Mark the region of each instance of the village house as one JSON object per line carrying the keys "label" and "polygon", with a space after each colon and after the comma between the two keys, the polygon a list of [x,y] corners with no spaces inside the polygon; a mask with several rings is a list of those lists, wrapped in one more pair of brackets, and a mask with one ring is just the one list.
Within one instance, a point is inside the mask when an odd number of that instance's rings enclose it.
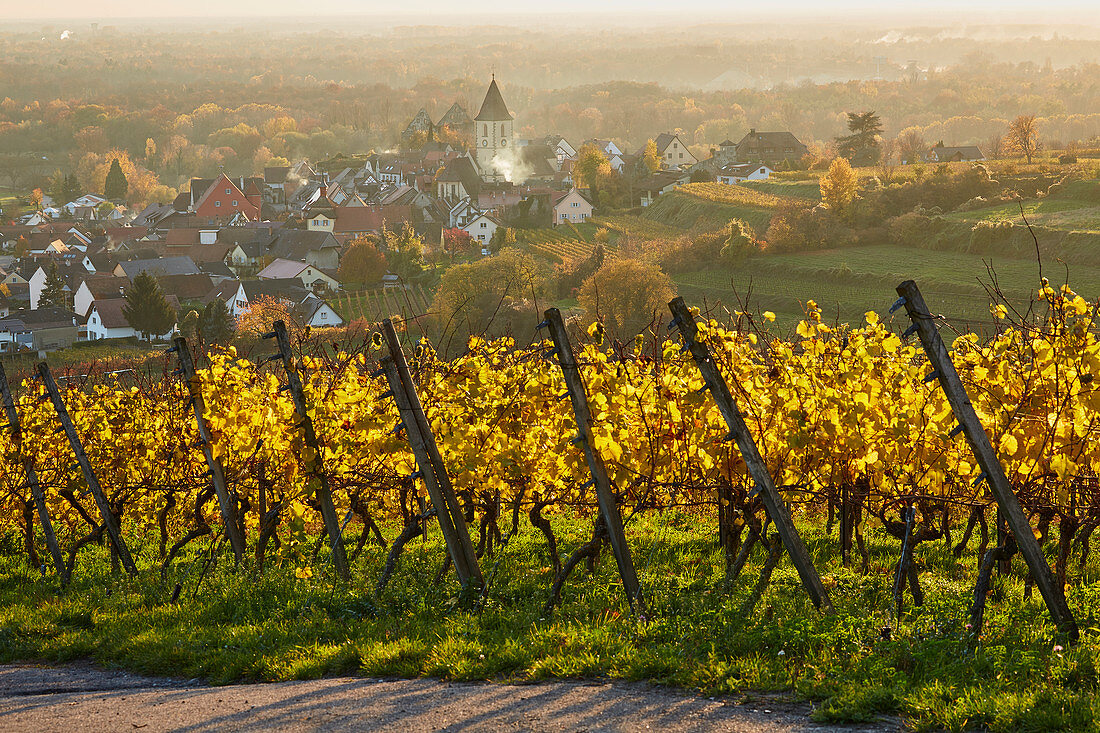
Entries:
{"label": "village house", "polygon": [[808,152],[808,148],[803,144],[789,131],[773,132],[759,132],[753,127],[736,145],[736,154],[738,162],[764,163],[774,168],[785,161],[796,163]]}
{"label": "village house", "polygon": [[950,162],[982,161],[986,158],[978,146],[945,146],[941,142],[929,149],[928,156],[928,161],[937,163]]}
{"label": "village house", "polygon": [[555,226],[564,223],[578,223],[586,221],[592,216],[594,207],[590,200],[575,187],[567,192],[561,192],[552,197],[552,221]]}
{"label": "village house", "polygon": [[635,185],[634,190],[639,206],[649,206],[660,196],[673,190],[678,186],[686,184],[690,181],[690,174],[684,171],[673,170],[669,171],[659,171],[647,180]]}
{"label": "village house", "polygon": [[[663,168],[674,169],[696,164],[699,160],[689,151],[687,146],[677,133],[662,133],[654,139],[660,161]],[[644,147],[638,152],[637,157],[644,155]]]}
{"label": "village house", "polygon": [[499,227],[503,226],[501,222],[493,216],[486,214],[479,214],[461,228],[469,234],[474,241],[484,246],[490,242],[494,234]]}
{"label": "village house", "polygon": [[[144,338],[142,334],[132,327],[126,318],[124,311],[126,304],[126,298],[111,298],[94,301],[89,312],[86,327],[86,338],[90,341],[123,338]],[[176,323],[171,328],[163,334],[154,334],[153,338],[163,340],[171,338],[176,329]],[[181,305],[176,297],[170,295],[165,297],[171,307],[178,313]]]}
{"label": "village house", "polygon": [[717,178],[718,182],[729,184],[736,184],[746,180],[767,180],[774,171],[766,165],[758,163],[745,163],[743,164],[732,164],[725,166],[718,171]]}
{"label": "village house", "polygon": [[44,352],[70,347],[80,337],[75,314],[65,309],[51,307],[34,310],[21,310],[12,312],[0,320],[0,354],[26,349]]}
{"label": "village house", "polygon": [[277,258],[259,272],[256,276],[261,280],[277,280],[300,279],[304,286],[314,291],[326,291],[335,292],[339,290],[340,284],[334,277],[324,272],[318,267],[302,262]]}

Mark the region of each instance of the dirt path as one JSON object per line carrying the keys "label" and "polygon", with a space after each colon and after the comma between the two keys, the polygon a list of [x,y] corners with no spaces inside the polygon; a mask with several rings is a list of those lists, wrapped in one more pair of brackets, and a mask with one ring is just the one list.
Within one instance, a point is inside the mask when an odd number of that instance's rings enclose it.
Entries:
{"label": "dirt path", "polygon": [[32,665],[0,665],[0,731],[147,731],[376,731],[549,731],[558,732],[633,731],[729,731],[738,733],[814,731],[901,731],[898,721],[884,721],[881,725],[837,728],[811,724],[808,705],[761,697],[747,704],[730,698],[702,698],[641,683],[564,681],[522,685],[482,683],[449,683],[430,679],[384,680],[350,677],[280,683],[208,687],[196,681],[145,677],[83,665],[46,668]]}

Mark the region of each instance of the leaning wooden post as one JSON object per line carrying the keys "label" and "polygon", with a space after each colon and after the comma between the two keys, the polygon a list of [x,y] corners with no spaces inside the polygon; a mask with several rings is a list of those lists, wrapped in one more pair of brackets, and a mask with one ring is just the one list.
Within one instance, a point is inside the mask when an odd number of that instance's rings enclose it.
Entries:
{"label": "leaning wooden post", "polygon": [[315,455],[314,460],[309,462],[310,470],[316,480],[315,491],[331,546],[334,565],[339,576],[346,581],[350,577],[340,523],[334,505],[327,475],[320,464],[321,456],[320,446],[313,422],[308,413],[303,387],[293,355],[286,326],[283,321],[276,321],[273,325],[274,331],[263,336],[267,338],[275,337],[286,374],[295,409],[301,420],[298,426],[303,430],[304,443]]}
{"label": "leaning wooden post", "polygon": [[640,614],[644,612],[642,591],[626,539],[620,509],[603,458],[595,449],[592,432],[593,422],[588,408],[586,390],[560,312],[557,308],[550,308],[544,312],[545,320],[539,327],[548,327],[555,346],[553,350],[557,353],[578,425],[578,434],[576,441],[582,445],[596,491],[599,507],[605,521],[608,535],[628,598],[635,612]]}
{"label": "leaning wooden post", "polygon": [[42,362],[37,365],[37,369],[84,476],[85,480],[99,510],[112,544],[123,565],[131,575],[136,575],[138,571],[133,559],[121,535],[119,525],[111,510],[110,504],[102,489],[97,477],[84,449],[46,362]]}
{"label": "leaning wooden post", "polygon": [[1078,627],[1066,601],[1063,587],[1053,575],[993,447],[960,379],[949,353],[935,326],[933,318],[915,282],[909,279],[895,288],[900,296],[891,311],[903,306],[913,323],[904,335],[916,332],[934,370],[925,381],[938,378],[959,425],[952,433],[963,432],[982,471],[974,483],[985,479],[992,490],[1001,511],[1005,516],[1025,560],[1056,625],[1072,641],[1078,640]]}
{"label": "leaning wooden post", "polygon": [[773,480],[737,405],[706,344],[698,340],[698,326],[681,296],[669,303],[670,310],[687,346],[703,377],[706,387],[710,391],[729,430],[728,437],[736,441],[741,455],[761,497],[768,515],[774,524],[787,551],[795,565],[805,589],[816,607],[824,613],[832,613],[832,604],[807,549]]}
{"label": "leaning wooden post", "polygon": [[227,487],[222,460],[213,454],[213,443],[210,431],[204,416],[205,406],[193,359],[185,338],[177,337],[171,350],[177,351],[180,367],[180,373],[188,390],[189,398],[193,409],[204,454],[219,504],[224,527],[235,556],[235,562],[239,565],[246,551],[245,542],[238,529],[235,509]]}
{"label": "leaning wooden post", "polygon": [[21,458],[28,485],[37,509],[46,542],[62,585],[67,585],[69,581],[69,574],[59,547],[46,502],[45,496],[34,468],[34,457],[23,450],[21,426],[15,404],[2,363],[0,363],[0,397],[2,397],[4,409],[15,447]]}
{"label": "leaning wooden post", "polygon": [[384,319],[382,325],[389,353],[381,362],[389,386],[398,408],[402,423],[418,466],[418,473],[423,480],[436,511],[437,518],[460,583],[464,586],[471,581],[480,587],[484,581],[463,513],[418,395],[394,326],[390,319]]}

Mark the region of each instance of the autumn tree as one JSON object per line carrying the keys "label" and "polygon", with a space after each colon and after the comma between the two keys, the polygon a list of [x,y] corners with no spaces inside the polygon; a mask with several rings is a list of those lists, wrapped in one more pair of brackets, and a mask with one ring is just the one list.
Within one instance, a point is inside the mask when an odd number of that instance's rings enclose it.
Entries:
{"label": "autumn tree", "polygon": [[724,243],[720,251],[721,258],[729,262],[739,262],[752,254],[758,252],[759,248],[757,241],[751,228],[747,223],[740,219],[732,219],[726,227]]}
{"label": "autumn tree", "polygon": [[659,170],[661,166],[661,162],[656,143],[653,139],[649,139],[644,148],[641,160],[645,170],[651,175]]}
{"label": "autumn tree", "polygon": [[286,299],[275,296],[261,296],[250,302],[238,319],[237,328],[239,332],[258,336],[271,330],[275,321],[283,321],[291,333],[295,334],[301,331],[303,327],[299,319],[295,317],[294,304]]}
{"label": "autumn tree", "polygon": [[574,185],[579,188],[587,187],[595,193],[599,187],[601,177],[610,176],[612,171],[609,160],[605,153],[593,144],[586,144],[578,151],[577,160],[573,163],[572,176]]}
{"label": "autumn tree", "polygon": [[587,318],[594,321],[600,320],[613,334],[624,341],[656,322],[660,322],[667,309],[667,303],[675,294],[671,279],[657,265],[637,259],[619,258],[606,263],[583,283],[578,294],[579,304],[584,308]]}
{"label": "autumn tree", "polygon": [[110,200],[123,200],[126,196],[129,185],[126,177],[117,158],[112,161],[104,183],[104,196]]}
{"label": "autumn tree", "polygon": [[820,180],[820,188],[822,203],[830,210],[842,218],[847,216],[857,195],[858,179],[848,160],[842,157],[837,157],[831,164],[828,171]]}
{"label": "autumn tree", "polygon": [[459,227],[445,229],[443,232],[444,250],[452,255],[457,254],[466,254],[472,251],[472,236],[465,230]]}
{"label": "autumn tree", "polygon": [[437,343],[445,343],[455,333],[466,334],[487,333],[495,335],[507,333],[528,333],[538,320],[539,308],[546,308],[551,278],[547,266],[529,255],[509,248],[499,255],[448,268],[443,275],[431,308],[439,337]]}
{"label": "autumn tree", "polygon": [[176,311],[169,303],[158,281],[149,272],[141,272],[134,279],[125,296],[126,303],[123,309],[123,314],[130,326],[140,333],[145,340],[149,340],[151,336],[159,336],[168,332],[176,322]]}
{"label": "autumn tree", "polygon": [[382,229],[382,241],[389,269],[404,282],[422,271],[424,260],[424,244],[422,239],[415,231],[410,222],[406,220],[403,224],[401,231],[396,233],[386,227],[384,222]]}
{"label": "autumn tree", "polygon": [[1038,135],[1038,123],[1035,115],[1020,115],[1010,122],[1005,139],[1006,148],[1010,151],[1022,155],[1026,158],[1027,164],[1031,164],[1034,156],[1038,151],[1040,147]]}
{"label": "autumn tree", "polygon": [[343,283],[376,284],[381,281],[387,270],[386,257],[378,248],[376,238],[369,236],[360,236],[350,241],[346,250],[341,258],[337,272],[338,279]]}

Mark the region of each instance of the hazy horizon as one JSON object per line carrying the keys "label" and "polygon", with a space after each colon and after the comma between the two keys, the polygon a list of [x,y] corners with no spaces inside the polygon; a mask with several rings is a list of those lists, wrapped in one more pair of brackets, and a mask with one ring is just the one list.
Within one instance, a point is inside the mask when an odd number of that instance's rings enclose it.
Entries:
{"label": "hazy horizon", "polygon": [[308,18],[310,25],[342,24],[349,19],[362,20],[377,19],[388,24],[505,24],[530,22],[536,18],[578,14],[626,25],[645,25],[646,21],[682,19],[684,25],[705,20],[727,22],[820,18],[848,22],[915,22],[927,25],[940,25],[953,20],[981,21],[995,23],[1060,23],[1070,20],[1081,25],[1100,25],[1100,15],[1093,0],[1054,0],[1037,9],[1034,3],[1023,0],[970,0],[961,4],[939,0],[918,5],[897,0],[850,0],[823,7],[819,4],[802,0],[785,0],[760,8],[734,8],[721,0],[686,0],[670,12],[667,4],[656,0],[605,0],[595,3],[582,0],[562,0],[554,4],[552,13],[543,5],[525,6],[503,0],[477,0],[464,4],[462,12],[456,12],[453,4],[435,0],[407,0],[395,14],[393,4],[370,0],[355,0],[342,6],[340,14],[317,13],[317,8],[288,0],[243,0],[230,4],[215,0],[193,0],[182,9],[179,3],[157,0],[137,5],[127,0],[102,0],[91,14],[86,3],[75,0],[57,0],[47,8],[4,0],[0,2],[1,22],[100,22],[182,19]]}

